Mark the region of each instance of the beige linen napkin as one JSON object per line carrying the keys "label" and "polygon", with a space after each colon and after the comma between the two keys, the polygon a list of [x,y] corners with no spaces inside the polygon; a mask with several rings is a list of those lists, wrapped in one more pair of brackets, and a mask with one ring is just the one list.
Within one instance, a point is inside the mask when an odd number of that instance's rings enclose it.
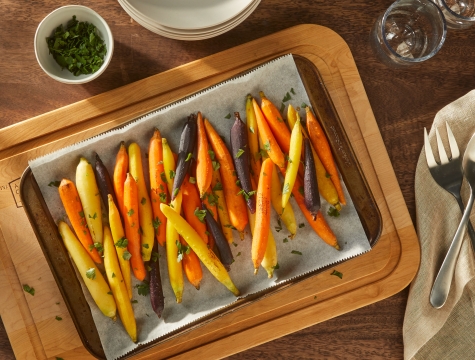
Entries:
{"label": "beige linen napkin", "polygon": [[[421,261],[419,270],[411,286],[403,325],[404,353],[405,359],[475,359],[475,262],[468,234],[466,234],[457,263],[448,299],[445,305],[440,309],[434,309],[428,301],[432,285],[455,233],[462,215],[455,198],[436,183],[429,172],[423,149],[419,158],[416,171],[415,182],[417,229],[421,245]],[[446,133],[445,122],[449,123],[456,139],[462,156],[469,140],[475,130],[475,89],[469,93],[445,107],[437,113],[429,134],[432,149],[436,149],[435,128],[438,128],[445,145],[446,152],[450,154]],[[462,188],[462,195],[465,205],[469,195],[469,187],[465,182]],[[472,224],[475,224],[475,209],[471,217]],[[434,156],[438,159],[437,149]]]}

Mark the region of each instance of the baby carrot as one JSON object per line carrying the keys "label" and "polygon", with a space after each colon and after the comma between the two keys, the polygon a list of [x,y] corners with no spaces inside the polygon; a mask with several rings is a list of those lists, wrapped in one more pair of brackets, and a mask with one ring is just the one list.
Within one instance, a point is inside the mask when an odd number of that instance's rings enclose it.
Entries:
{"label": "baby carrot", "polygon": [[226,204],[224,196],[223,188],[220,174],[219,170],[215,170],[217,171],[213,171],[212,181],[211,185],[213,193],[217,196],[217,211],[223,234],[228,242],[228,243],[232,243],[233,241],[232,226],[230,222],[229,215]]}
{"label": "baby carrot", "polygon": [[202,198],[204,194],[211,184],[212,174],[213,169],[211,159],[209,155],[209,146],[205,128],[201,112],[198,112],[197,119],[197,132],[198,136],[197,147],[196,174],[196,182],[199,192],[200,198]]}
{"label": "baby carrot", "polygon": [[139,145],[136,143],[131,143],[128,148],[129,158],[129,169],[130,173],[137,182],[138,195],[138,214],[139,218],[142,249],[142,256],[144,261],[149,261],[150,259],[155,237],[155,232],[153,224],[153,213],[149,195],[146,187],[141,155],[141,151]]}
{"label": "baby carrot", "polygon": [[258,138],[258,128],[256,120],[256,116],[254,110],[252,102],[252,96],[248,93],[246,100],[246,121],[247,125],[249,146],[250,152],[250,156],[251,174],[257,185],[260,172],[260,158]]}
{"label": "baby carrot", "polygon": [[311,109],[307,105],[306,109],[307,121],[307,128],[310,140],[315,150],[328,173],[338,193],[339,200],[342,205],[346,205],[346,202],[339,176],[328,141],[321,126],[317,120]]}
{"label": "baby carrot", "polygon": [[68,217],[75,232],[81,243],[93,260],[97,263],[101,263],[101,258],[95,247],[87,225],[83,208],[79,198],[79,195],[73,182],[67,179],[62,179],[62,180],[58,189],[60,197]]}
{"label": "baby carrot", "polygon": [[176,164],[174,156],[166,138],[162,138],[163,162],[164,168],[164,172],[160,174],[161,178],[166,184],[168,188],[168,192],[170,195],[173,190],[173,180],[175,172],[175,168]]}
{"label": "baby carrot", "polygon": [[183,269],[188,280],[198,291],[200,288],[200,284],[203,275],[201,266],[200,261],[196,254],[188,245],[184,239],[180,235],[180,240],[182,251],[185,250],[182,254]]}
{"label": "baby carrot", "polygon": [[284,153],[288,154],[290,150],[290,139],[291,135],[289,130],[286,125],[280,112],[277,108],[265,95],[261,90],[259,94],[261,98],[261,108],[264,115],[271,130],[277,141],[277,142]]}
{"label": "baby carrot", "polygon": [[201,208],[201,202],[197,187],[193,184],[190,183],[190,178],[187,173],[183,182],[182,187],[183,197],[183,201],[186,206],[183,206],[183,212],[184,216],[187,221],[200,236],[207,245],[208,243],[208,238],[206,226],[204,222],[200,221],[195,212]]}
{"label": "baby carrot", "polygon": [[124,204],[124,184],[128,170],[129,161],[126,147],[123,141],[120,144],[119,150],[116,157],[116,161],[114,169],[113,179],[113,183],[114,189],[118,204],[119,209],[123,218],[125,217]]}
{"label": "baby carrot", "polygon": [[155,129],[154,133],[150,141],[149,148],[149,164],[150,186],[151,189],[150,194],[153,216],[153,226],[155,230],[155,236],[158,242],[162,246],[164,246],[166,237],[166,218],[162,213],[160,209],[160,202],[168,202],[167,189],[166,184],[160,175],[164,172],[162,138],[158,129]]}
{"label": "baby carrot", "polygon": [[130,255],[130,260],[134,276],[141,281],[146,277],[146,270],[142,259],[141,248],[142,250],[140,235],[140,231],[138,197],[137,183],[130,173],[128,173],[124,185],[124,208],[126,212],[124,220],[124,226],[128,243],[127,247]]}
{"label": "baby carrot", "polygon": [[240,194],[241,189],[236,185],[237,177],[233,161],[229,152],[224,142],[216,131],[206,118],[205,121],[205,129],[213,149],[214,155],[217,161],[212,162],[214,171],[219,167],[220,173],[223,180],[223,188],[230,219],[231,223],[239,232],[243,232],[248,222],[245,199]]}
{"label": "baby carrot", "polygon": [[[166,239],[166,247],[168,271],[170,284],[175,295],[177,303],[181,303],[184,289],[183,268],[181,259],[178,258],[179,252],[179,247],[181,244],[179,240],[178,232],[169,220],[167,215]],[[177,195],[170,205],[170,208],[178,214],[181,212],[182,196],[182,191],[179,191]],[[163,208],[161,203],[161,209],[163,213]]]}
{"label": "baby carrot", "polygon": [[186,240],[188,244],[195,252],[199,258],[208,269],[214,277],[230,290],[235,296],[239,296],[240,293],[232,281],[223,264],[219,260],[212,250],[204,243],[196,232],[183,218],[170,207],[165,204],[161,204],[161,209],[167,218],[167,223],[172,224],[179,234]]}
{"label": "baby carrot", "polygon": [[285,158],[264,116],[260,108],[255,99],[252,99],[253,106],[256,117],[256,121],[258,126],[258,131],[259,137],[264,145],[264,149],[275,164],[280,168],[285,167]]}
{"label": "baby carrot", "polygon": [[287,229],[289,230],[291,239],[296,235],[297,229],[297,224],[295,218],[294,212],[290,202],[287,202],[286,206],[282,208],[282,186],[279,177],[278,172],[275,168],[272,175],[271,195],[271,199],[272,205],[275,210]]}
{"label": "baby carrot", "polygon": [[289,157],[286,170],[283,189],[282,194],[282,208],[285,208],[290,198],[291,192],[294,186],[295,180],[298,175],[298,171],[300,163],[301,154],[302,146],[302,136],[300,124],[300,121],[296,121],[291,133],[290,144]]}
{"label": "baby carrot", "polygon": [[263,162],[260,175],[256,200],[256,222],[254,228],[254,233],[252,237],[252,259],[254,267],[254,274],[257,274],[260,265],[264,256],[267,246],[270,224],[270,198],[272,173],[274,169],[274,165],[271,159],[268,158]]}

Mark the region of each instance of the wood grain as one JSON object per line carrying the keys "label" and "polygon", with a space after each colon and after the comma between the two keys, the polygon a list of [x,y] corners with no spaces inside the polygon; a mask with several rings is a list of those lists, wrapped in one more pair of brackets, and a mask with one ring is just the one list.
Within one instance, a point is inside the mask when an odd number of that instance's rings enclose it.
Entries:
{"label": "wood grain", "polygon": [[[473,88],[475,28],[462,31],[449,31],[446,42],[438,55],[425,63],[406,70],[391,70],[378,63],[372,54],[367,41],[369,30],[375,18],[389,6],[392,1],[343,0],[335,2],[309,0],[296,2],[263,0],[254,13],[241,25],[218,38],[195,42],[184,42],[163,38],[152,33],[132,21],[116,2],[108,0],[84,1],[80,3],[97,10],[110,25],[115,35],[116,48],[112,63],[100,79],[84,86],[67,86],[55,82],[42,73],[36,62],[32,47],[34,32],[38,23],[50,11],[64,4],[60,1],[40,0],[33,3],[28,1],[0,0],[1,10],[0,47],[3,55],[0,60],[0,126],[4,127],[74,102],[118,87],[163,71],[301,23],[313,23],[329,27],[338,32],[349,45],[357,65],[407,205],[414,222],[414,177],[416,162],[422,146],[422,127],[431,125],[434,115],[439,109]],[[407,295],[405,291],[388,299],[233,356],[232,358],[317,358],[340,359],[377,358],[402,359],[402,321]]]}

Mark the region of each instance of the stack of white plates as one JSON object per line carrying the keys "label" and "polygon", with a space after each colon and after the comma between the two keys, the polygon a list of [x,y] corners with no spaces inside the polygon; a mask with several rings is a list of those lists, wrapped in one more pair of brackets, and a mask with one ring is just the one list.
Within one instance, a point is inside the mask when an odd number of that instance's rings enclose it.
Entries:
{"label": "stack of white plates", "polygon": [[157,34],[170,38],[182,40],[200,40],[217,36],[232,29],[246,19],[255,9],[261,0],[117,0],[123,9],[138,23],[149,30]]}

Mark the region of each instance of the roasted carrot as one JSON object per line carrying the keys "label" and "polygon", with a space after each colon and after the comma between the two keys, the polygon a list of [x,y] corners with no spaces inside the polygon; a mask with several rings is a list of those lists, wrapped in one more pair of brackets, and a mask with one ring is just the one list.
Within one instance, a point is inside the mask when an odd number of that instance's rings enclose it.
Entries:
{"label": "roasted carrot", "polygon": [[256,116],[254,110],[252,102],[252,96],[248,93],[246,100],[246,120],[250,152],[250,156],[251,174],[257,185],[258,181],[260,172],[260,157],[258,137],[258,128],[256,120]]}
{"label": "roasted carrot", "polygon": [[[208,188],[202,200],[202,202],[210,211],[213,217],[217,222],[218,220],[218,209],[217,207],[218,203],[218,199],[216,195],[212,192],[211,188]],[[215,240],[211,233],[208,236],[208,246],[212,249],[216,248],[215,247]],[[209,228],[208,231],[209,233]]]}
{"label": "roasted carrot", "polygon": [[176,161],[175,163],[175,158],[166,138],[162,138],[163,162],[164,168],[164,172],[160,174],[162,180],[166,183],[168,190],[169,195],[173,190],[173,179],[175,171]]}
{"label": "roasted carrot", "polygon": [[200,221],[195,212],[201,208],[201,202],[197,187],[193,184],[190,183],[190,178],[187,173],[183,182],[182,186],[183,198],[183,202],[187,206],[183,206],[183,210],[184,216],[187,221],[200,236],[207,245],[208,243],[208,238],[206,226],[204,222]]}
{"label": "roasted carrot", "polygon": [[[252,100],[258,128],[259,137],[263,143],[264,149],[273,162],[280,168],[285,167],[285,158],[264,116],[260,108],[255,99]],[[290,140],[290,134],[289,136],[289,142]]]}
{"label": "roasted carrot", "polygon": [[95,247],[87,225],[84,212],[76,187],[73,182],[67,179],[63,179],[60,184],[59,189],[58,187],[60,197],[71,224],[79,240],[93,260],[97,263],[101,263],[101,258]]}
{"label": "roasted carrot", "polygon": [[[312,152],[315,163],[318,186],[319,191],[322,196],[326,201],[337,209],[337,210],[341,210],[341,206],[339,202],[338,194],[334,185],[323,165],[320,159],[315,151],[312,145]],[[295,125],[295,122],[300,120],[298,114],[294,108],[289,104],[288,111],[288,118],[287,116],[288,123],[291,128]],[[301,127],[303,137],[308,138],[305,128]],[[299,166],[299,173],[303,178],[303,166]],[[303,153],[303,144],[302,146],[302,155]],[[300,190],[303,192],[303,189]]]}
{"label": "roasted carrot", "polygon": [[254,228],[254,233],[252,239],[252,259],[254,267],[254,274],[257,274],[260,265],[266,251],[269,233],[270,223],[270,217],[271,211],[270,207],[271,197],[271,185],[272,173],[274,169],[274,165],[271,159],[268,158],[263,162],[260,175],[257,193],[256,218],[256,222]]}
{"label": "roasted carrot", "polygon": [[[166,248],[168,272],[170,284],[175,295],[177,303],[181,303],[184,289],[183,268],[181,259],[178,258],[179,252],[179,247],[181,244],[179,241],[178,232],[170,221],[167,221],[166,238]],[[171,201],[170,208],[179,215],[181,211],[182,197],[182,192],[180,191],[175,199]],[[161,203],[161,209],[163,213],[163,208]]]}
{"label": "roasted carrot", "polygon": [[322,215],[321,211],[318,211],[315,221],[312,215],[308,209],[306,208],[304,196],[302,194],[298,189],[303,189],[303,185],[300,179],[297,177],[292,193],[300,209],[310,225],[320,238],[325,242],[336,249],[341,250],[335,235]]}
{"label": "roasted carrot", "polygon": [[282,208],[285,208],[290,198],[291,192],[294,186],[295,180],[298,175],[298,171],[300,163],[302,147],[302,133],[300,127],[300,122],[296,121],[291,133],[290,146],[289,157],[286,170],[283,189],[282,194]]}
{"label": "roasted carrot", "polygon": [[204,120],[207,135],[213,149],[214,155],[217,161],[213,161],[213,167],[215,170],[218,165],[223,182],[223,188],[230,219],[231,223],[239,232],[243,232],[248,222],[246,207],[246,204],[244,198],[240,193],[240,188],[236,185],[237,177],[232,158],[224,142],[216,131],[207,119]]}
{"label": "roasted carrot", "polygon": [[116,157],[116,161],[114,169],[113,179],[113,183],[114,189],[118,204],[119,209],[123,218],[125,217],[124,204],[124,185],[126,177],[128,170],[129,161],[126,147],[123,141],[120,144],[119,150]]}
{"label": "roasted carrot", "polygon": [[261,108],[264,115],[271,130],[281,149],[284,153],[288,154],[290,150],[290,137],[291,133],[287,127],[279,110],[265,95],[261,90],[259,94],[261,98]]}
{"label": "roasted carrot", "polygon": [[339,176],[328,141],[321,126],[317,120],[311,109],[307,105],[306,110],[308,135],[313,146],[331,179],[338,193],[339,200],[342,205],[346,205],[346,202]]}
{"label": "roasted carrot", "polygon": [[155,236],[158,242],[162,246],[164,246],[166,238],[166,218],[160,210],[160,202],[168,203],[167,186],[161,175],[163,173],[164,175],[163,155],[162,138],[158,129],[155,130],[149,144],[149,164],[150,186],[151,190],[150,195],[153,214],[153,226],[155,230]]}
{"label": "roasted carrot", "polygon": [[200,198],[204,196],[205,191],[210,187],[212,178],[212,171],[213,171],[211,159],[209,155],[209,146],[205,128],[201,112],[198,112],[197,119],[197,132],[198,136],[197,147],[196,174],[196,182],[199,192]]}
{"label": "roasted carrot", "polygon": [[271,199],[272,205],[274,209],[290,233],[291,240],[296,235],[297,229],[297,225],[293,209],[291,203],[287,202],[286,206],[282,208],[282,187],[281,183],[279,179],[278,170],[274,169],[272,177],[271,194]]}
{"label": "roasted carrot", "polygon": [[191,285],[192,285],[198,290],[200,289],[200,285],[203,275],[201,266],[200,261],[196,254],[188,245],[184,239],[180,235],[180,241],[182,248],[186,249],[182,260],[183,265],[183,269],[187,278]]}
{"label": "roasted carrot", "polygon": [[219,170],[213,171],[211,187],[213,192],[217,197],[217,211],[223,234],[229,243],[233,242],[232,226],[230,221],[226,203],[225,201],[222,183],[220,174]]}
{"label": "roasted carrot", "polygon": [[140,231],[138,197],[138,189],[136,181],[130,173],[128,173],[124,185],[124,207],[125,213],[124,224],[126,235],[128,242],[127,248],[131,256],[130,257],[131,266],[135,277],[141,281],[146,277],[146,271],[142,257],[141,251],[142,249],[141,244]]}

